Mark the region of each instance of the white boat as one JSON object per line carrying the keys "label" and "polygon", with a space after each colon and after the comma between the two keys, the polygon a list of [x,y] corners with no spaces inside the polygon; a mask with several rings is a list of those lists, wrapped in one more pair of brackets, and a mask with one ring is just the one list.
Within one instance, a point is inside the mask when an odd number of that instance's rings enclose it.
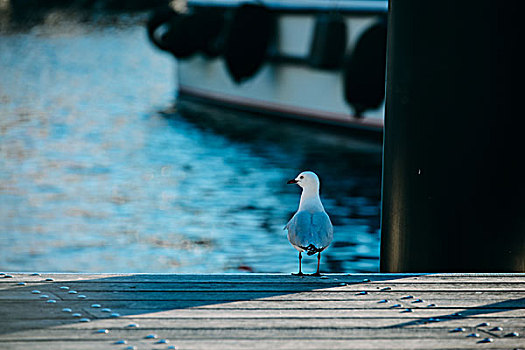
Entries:
{"label": "white boat", "polygon": [[167,10],[157,12],[148,24],[150,38],[161,48],[175,54],[178,62],[178,100],[192,99],[239,109],[378,132],[382,132],[384,115],[387,1],[377,0],[362,1],[348,0],[291,0],[250,2],[230,0],[190,0],[178,12]]}

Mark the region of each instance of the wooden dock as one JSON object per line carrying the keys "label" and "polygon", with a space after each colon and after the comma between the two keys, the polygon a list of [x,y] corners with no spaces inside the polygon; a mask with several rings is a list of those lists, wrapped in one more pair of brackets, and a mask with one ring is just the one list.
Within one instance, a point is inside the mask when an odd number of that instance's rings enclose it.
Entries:
{"label": "wooden dock", "polygon": [[7,274],[0,274],[0,349],[284,349],[461,349],[465,348],[494,349],[512,349],[525,348],[525,274],[332,274],[321,277],[298,277],[279,274],[162,275],[139,274]]}

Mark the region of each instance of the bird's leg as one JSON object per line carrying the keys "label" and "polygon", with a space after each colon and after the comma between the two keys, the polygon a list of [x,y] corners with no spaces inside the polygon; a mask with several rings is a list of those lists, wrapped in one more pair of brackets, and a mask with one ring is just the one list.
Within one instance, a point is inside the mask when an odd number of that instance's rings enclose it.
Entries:
{"label": "bird's leg", "polygon": [[298,256],[299,258],[299,272],[297,273],[292,273],[292,275],[301,276],[305,275],[302,273],[301,266],[302,255],[300,251]]}
{"label": "bird's leg", "polygon": [[321,276],[320,271],[320,266],[321,252],[319,252],[318,255],[318,260],[317,269],[316,273],[312,274],[314,276]]}

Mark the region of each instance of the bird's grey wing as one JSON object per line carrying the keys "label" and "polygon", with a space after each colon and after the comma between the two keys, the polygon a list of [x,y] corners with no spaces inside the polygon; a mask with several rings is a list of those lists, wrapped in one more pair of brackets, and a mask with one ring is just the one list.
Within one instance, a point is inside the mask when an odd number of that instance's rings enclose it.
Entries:
{"label": "bird's grey wing", "polygon": [[297,212],[287,225],[289,241],[294,245],[300,247],[307,247],[312,244],[317,248],[326,248],[330,243],[333,236],[333,228],[328,215],[324,212],[311,213],[306,211],[300,211],[302,212]]}
{"label": "bird's grey wing", "polygon": [[290,220],[286,226],[286,228],[288,231],[288,238],[291,244],[297,247],[305,247],[309,245],[307,243],[310,239],[310,233],[309,226],[311,221],[310,214],[306,212],[297,212]]}
{"label": "bird's grey wing", "polygon": [[315,233],[316,241],[314,244],[317,248],[326,248],[332,242],[333,236],[333,226],[331,222],[329,217],[326,212],[322,211],[323,212],[317,212],[312,214],[312,226]]}

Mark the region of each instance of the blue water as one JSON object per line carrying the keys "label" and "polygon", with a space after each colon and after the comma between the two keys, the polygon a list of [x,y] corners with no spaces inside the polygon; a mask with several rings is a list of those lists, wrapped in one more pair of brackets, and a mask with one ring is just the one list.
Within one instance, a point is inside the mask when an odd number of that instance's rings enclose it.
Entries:
{"label": "blue water", "polygon": [[[100,25],[69,20],[36,26],[24,31],[0,32],[0,257],[0,271],[148,272],[291,272],[297,270],[297,252],[289,245],[283,227],[297,208],[300,188],[284,184],[304,169],[315,170],[321,176],[323,201],[335,227],[335,242],[323,255],[323,272],[378,271],[381,146],[374,143],[355,140],[343,133],[189,104],[174,106],[176,68],[173,58],[154,49],[147,40],[142,21]],[[316,258],[303,259],[305,272],[315,270]]]}

